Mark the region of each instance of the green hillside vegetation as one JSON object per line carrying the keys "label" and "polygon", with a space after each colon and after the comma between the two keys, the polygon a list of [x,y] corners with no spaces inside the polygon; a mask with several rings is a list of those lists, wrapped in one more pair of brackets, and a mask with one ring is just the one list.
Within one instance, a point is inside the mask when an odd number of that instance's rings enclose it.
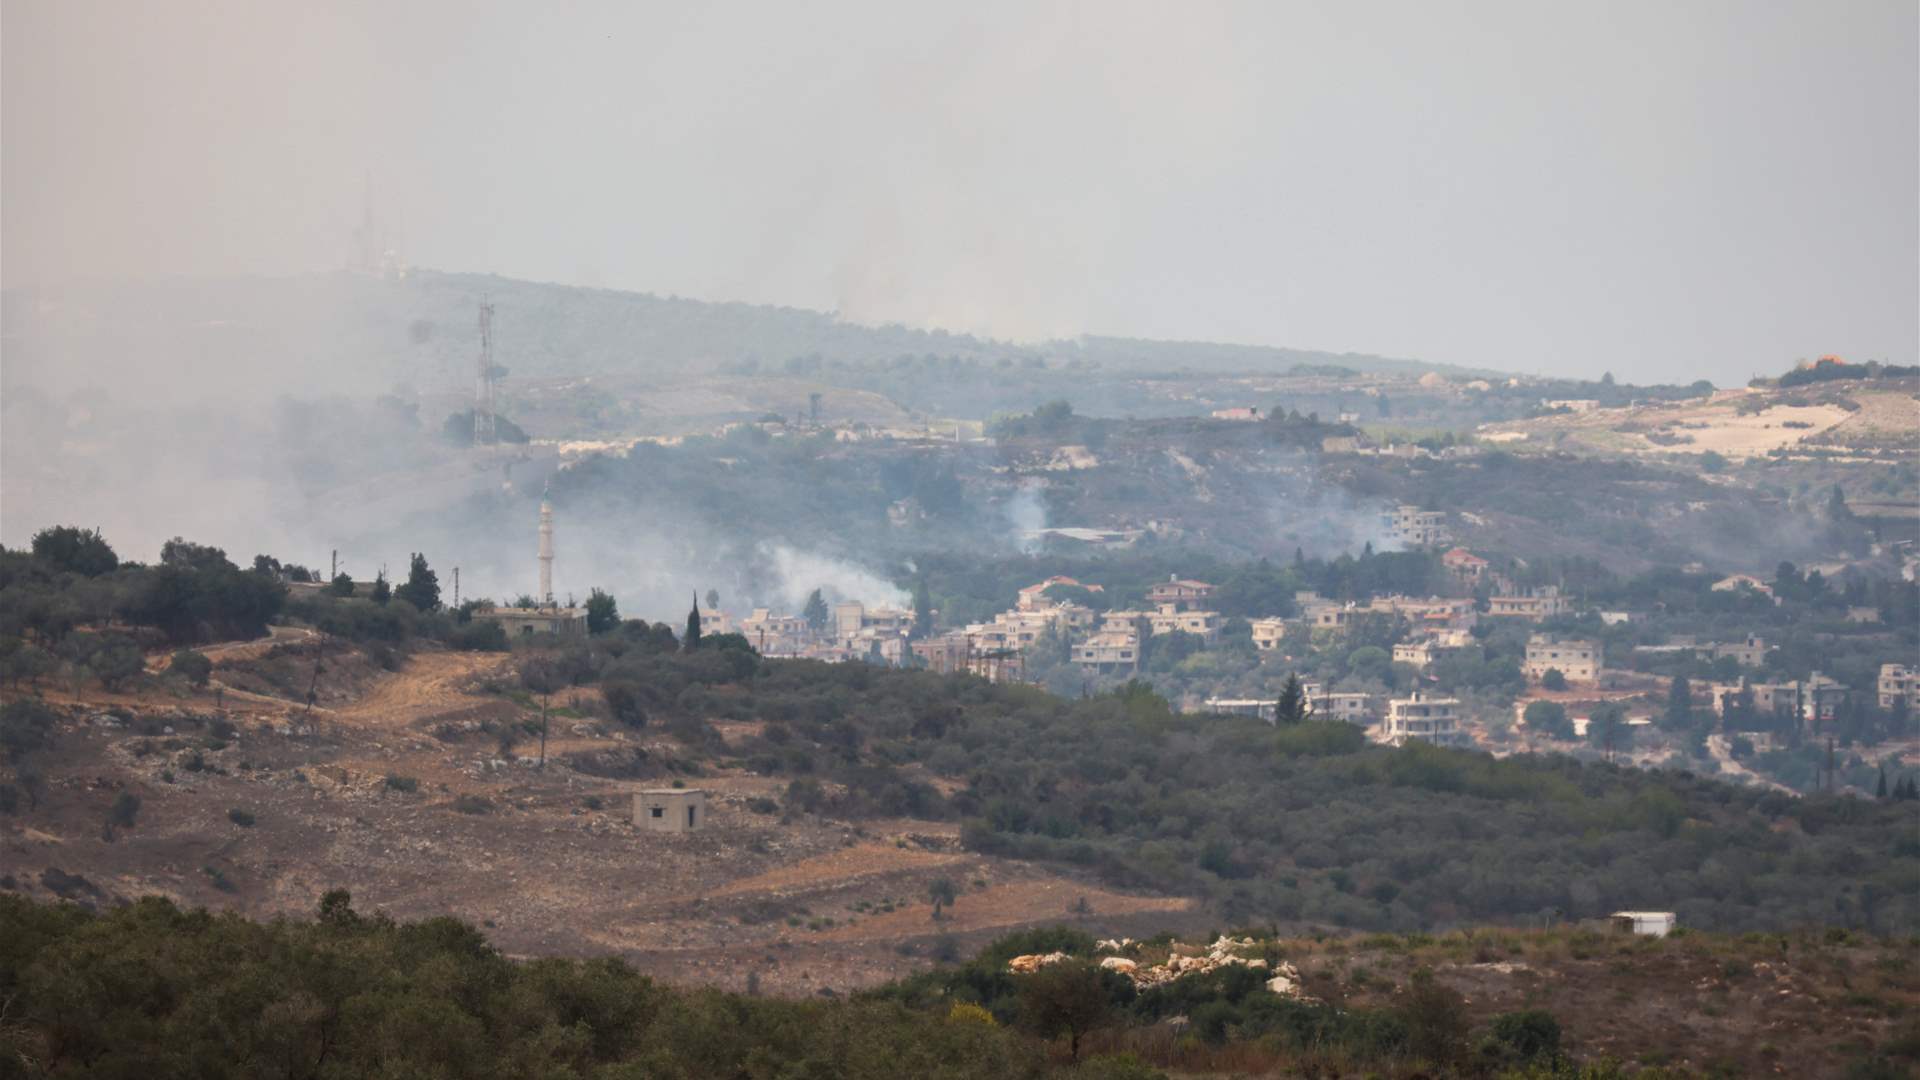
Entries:
{"label": "green hillside vegetation", "polygon": [[[718,665],[658,654],[614,664],[661,715],[767,720],[766,733],[723,755],[767,774],[792,775],[787,804],[852,816],[927,816],[962,820],[964,843],[975,850],[1080,867],[1113,885],[1206,897],[1226,920],[1299,920],[1363,928],[1413,930],[1486,921],[1521,922],[1556,910],[1580,918],[1626,908],[1674,909],[1688,925],[1740,931],[1826,922],[1893,934],[1920,926],[1920,846],[1910,836],[1911,812],[1898,804],[1841,798],[1799,800],[1695,777],[1525,756],[1507,759],[1417,744],[1398,750],[1372,746],[1350,724],[1310,723],[1278,730],[1254,720],[1179,714],[1143,683],[1082,700],[924,673],[800,662],[763,662],[746,677],[721,678]],[[940,796],[927,774],[963,784],[952,796]]]}
{"label": "green hillside vegetation", "polygon": [[[1202,897],[1224,918],[1404,930],[1529,920],[1555,911],[1579,918],[1626,908],[1675,909],[1686,925],[1738,931],[1829,924],[1880,933],[1911,933],[1920,922],[1920,851],[1905,804],[1831,796],[1800,800],[1675,772],[1647,772],[1552,757],[1505,758],[1418,745],[1395,750],[1369,745],[1358,728],[1332,722],[1273,728],[1257,721],[1180,713],[1143,681],[1077,700],[971,678],[853,664],[762,660],[739,635],[714,635],[685,651],[664,625],[607,620],[615,628],[573,645],[535,646],[551,682],[600,686],[615,721],[661,727],[681,741],[688,768],[725,763],[787,780],[787,808],[851,818],[911,816],[960,822],[968,848],[1076,868],[1114,886]],[[217,550],[177,540],[156,567],[113,566],[87,538],[49,530],[42,555],[5,552],[0,590],[11,620],[0,654],[15,682],[46,677],[147,678],[132,643],[79,627],[118,611],[175,643],[205,639],[211,628],[250,629],[285,602],[271,572],[238,569]],[[499,649],[461,614],[415,611],[412,604],[316,595],[292,604],[291,614],[398,664],[388,651],[417,641]],[[1349,581],[1358,590],[1425,567],[1421,557],[1377,557],[1366,564],[1288,567],[1276,576],[1350,573],[1378,564],[1384,577]],[[728,745],[708,725],[718,719],[764,722],[762,733]],[[58,569],[63,559],[95,574]]]}
{"label": "green hillside vegetation", "polygon": [[[1899,1076],[1920,1052],[1920,1037],[1881,1018],[1899,1015],[1914,997],[1912,950],[1835,937],[1625,939],[1578,931],[1288,941],[1257,931],[1236,952],[1269,968],[1231,965],[1146,990],[1095,965],[1093,939],[1065,926],[1017,933],[990,944],[974,958],[842,999],[785,1000],[660,984],[614,958],[513,960],[500,955],[477,928],[447,916],[407,924],[355,911],[343,890],[321,897],[316,917],[256,922],[149,898],[100,914],[0,893],[0,1064],[10,1076],[156,1078],[432,1076],[454,1078],[946,1077],[1153,1080],[1168,1074],[1441,1076],[1584,1080],[1739,1075],[1754,1067],[1826,1072],[1848,1063],[1853,1077]],[[1762,978],[1844,980],[1845,1006],[1810,998],[1753,1040],[1727,1009],[1752,992],[1772,994]],[[1691,1025],[1645,1024],[1622,1045],[1611,1022],[1627,985],[1665,1001],[1703,995],[1707,1004]],[[1455,985],[1501,963],[1519,972],[1552,971],[1550,995],[1566,1014],[1514,1000],[1523,985],[1487,991],[1515,1007],[1475,1003]],[[1309,997],[1269,991],[1265,977],[1280,964],[1297,965]],[[1067,958],[1026,975],[1009,974],[1009,957],[1058,951]],[[1127,948],[1143,964],[1168,956],[1167,939]],[[1624,1069],[1596,1049],[1626,1049],[1640,1064]],[[1658,1066],[1680,1053],[1705,1068]]]}

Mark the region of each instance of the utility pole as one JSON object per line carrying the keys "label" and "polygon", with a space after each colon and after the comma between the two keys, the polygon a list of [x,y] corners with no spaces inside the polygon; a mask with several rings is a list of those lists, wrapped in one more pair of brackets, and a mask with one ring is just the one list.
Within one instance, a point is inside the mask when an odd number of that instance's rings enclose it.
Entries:
{"label": "utility pole", "polygon": [[329,583],[338,576],[338,553],[337,549],[332,549],[330,566]]}
{"label": "utility pole", "polygon": [[317,682],[322,669],[322,659],[324,651],[324,636],[316,640],[315,648],[316,652],[314,667],[306,699],[304,715],[310,718],[317,696]]}
{"label": "utility pole", "polygon": [[453,567],[453,607],[457,610],[460,606],[460,567]]}

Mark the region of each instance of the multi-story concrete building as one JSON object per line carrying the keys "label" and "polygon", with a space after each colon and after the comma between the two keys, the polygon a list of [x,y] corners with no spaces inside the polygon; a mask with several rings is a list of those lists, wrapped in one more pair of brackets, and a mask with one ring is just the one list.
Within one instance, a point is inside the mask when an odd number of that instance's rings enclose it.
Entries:
{"label": "multi-story concrete building", "polygon": [[1563,639],[1553,635],[1534,634],[1530,637],[1526,649],[1523,670],[1529,679],[1537,681],[1544,678],[1548,671],[1557,670],[1570,682],[1595,682],[1603,666],[1602,648],[1598,642],[1582,639]]}
{"label": "multi-story concrete building", "polygon": [[852,640],[863,630],[871,629],[883,633],[890,633],[904,637],[910,632],[914,622],[914,614],[908,610],[884,608],[869,609],[856,600],[834,604],[832,611],[833,637],[843,644]]}
{"label": "multi-story concrete building", "polygon": [[1764,724],[1773,719],[1791,718],[1806,726],[1833,722],[1852,694],[1849,687],[1819,672],[1812,672],[1806,680],[1774,682],[1749,682],[1742,684],[1710,684],[1709,692],[1715,714],[1727,717],[1736,711],[1736,703],[1746,694],[1751,706],[1751,721]]}
{"label": "multi-story concrete building", "polygon": [[1878,705],[1882,710],[1911,709],[1920,702],[1920,669],[1898,664],[1883,664],[1877,682]]}
{"label": "multi-story concrete building", "polygon": [[1756,635],[1748,634],[1742,642],[1716,643],[1710,647],[1711,654],[1715,659],[1733,657],[1742,667],[1758,668],[1764,660],[1767,650],[1767,646],[1762,638]]}
{"label": "multi-story concrete building", "polygon": [[1172,578],[1167,582],[1154,585],[1148,590],[1146,598],[1149,603],[1164,611],[1170,604],[1175,611],[1197,610],[1211,597],[1215,587],[1208,583]]}
{"label": "multi-story concrete building", "polygon": [[1318,683],[1305,683],[1303,689],[1315,718],[1325,720],[1339,720],[1365,727],[1373,720],[1372,695],[1362,692],[1341,692],[1328,690]]}
{"label": "multi-story concrete building", "polygon": [[1570,603],[1557,586],[1542,586],[1515,593],[1490,597],[1488,615],[1494,617],[1513,617],[1536,621],[1567,613],[1571,608]]}
{"label": "multi-story concrete building", "polygon": [[1253,619],[1250,623],[1253,643],[1258,651],[1271,651],[1278,648],[1285,635],[1287,625],[1286,620],[1275,617]]}
{"label": "multi-story concrete building", "polygon": [[1383,524],[1392,538],[1413,547],[1432,547],[1448,543],[1452,538],[1446,523],[1446,514],[1441,511],[1428,511],[1412,505],[1401,505],[1383,514]]}
{"label": "multi-story concrete building", "polygon": [[1141,636],[1134,632],[1125,630],[1100,630],[1072,648],[1075,663],[1090,671],[1105,674],[1130,672],[1138,669],[1141,656]]}
{"label": "multi-story concrete building", "polygon": [[1408,698],[1390,700],[1385,724],[1379,736],[1381,740],[1395,746],[1403,745],[1410,741],[1420,741],[1444,745],[1455,745],[1465,740],[1459,726],[1459,700],[1451,698],[1437,698],[1416,690]]}
{"label": "multi-story concrete building", "polygon": [[1211,644],[1217,641],[1223,620],[1218,612],[1198,610],[1180,610],[1173,603],[1163,604],[1160,610],[1147,614],[1147,620],[1153,634],[1166,634],[1178,631],[1202,638],[1205,643]]}
{"label": "multi-story concrete building", "polygon": [[1448,574],[1453,577],[1458,584],[1469,590],[1479,585],[1484,578],[1489,565],[1488,561],[1473,554],[1465,548],[1455,547],[1444,554],[1441,558],[1442,564]]}
{"label": "multi-story concrete building", "polygon": [[811,642],[815,635],[804,616],[776,614],[767,608],[755,608],[739,625],[739,631],[760,654],[771,656],[795,656]]}

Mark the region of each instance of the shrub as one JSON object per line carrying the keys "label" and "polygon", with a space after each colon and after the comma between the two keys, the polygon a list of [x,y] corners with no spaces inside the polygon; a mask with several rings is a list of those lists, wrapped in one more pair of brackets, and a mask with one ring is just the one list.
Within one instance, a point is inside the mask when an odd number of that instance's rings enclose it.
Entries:
{"label": "shrub", "polygon": [[182,649],[174,653],[169,664],[169,673],[180,677],[196,688],[204,688],[209,684],[213,664],[210,659],[204,654],[195,650]]}
{"label": "shrub", "polygon": [[643,693],[638,683],[628,680],[609,680],[602,685],[602,692],[612,717],[620,723],[637,728],[646,726],[648,717],[643,705]]}
{"label": "shrub", "polygon": [[1542,1057],[1551,1059],[1559,1055],[1561,1030],[1556,1018],[1545,1010],[1534,1009],[1502,1014],[1495,1017],[1491,1026],[1492,1038],[1506,1053],[1522,1062],[1529,1062]]}
{"label": "shrub", "polygon": [[412,793],[418,791],[419,781],[414,777],[389,774],[385,777],[384,785],[387,789],[407,793]]}
{"label": "shrub", "polygon": [[255,816],[250,812],[240,808],[231,808],[228,812],[227,816],[232,823],[243,828],[252,828],[256,822]]}
{"label": "shrub", "polygon": [[489,814],[494,808],[494,804],[488,799],[482,796],[468,794],[457,797],[453,805],[455,810],[460,813],[474,815]]}
{"label": "shrub", "polygon": [[131,828],[135,825],[142,802],[138,796],[128,792],[121,792],[113,801],[108,812],[108,823],[114,826]]}

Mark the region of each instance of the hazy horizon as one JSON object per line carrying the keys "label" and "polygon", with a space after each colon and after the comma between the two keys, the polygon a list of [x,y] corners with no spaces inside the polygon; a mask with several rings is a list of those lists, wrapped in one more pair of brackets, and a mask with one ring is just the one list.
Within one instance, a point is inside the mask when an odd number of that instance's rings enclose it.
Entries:
{"label": "hazy horizon", "polygon": [[1912,363],[1919,348],[1919,14],[1910,3],[1705,8],[1385,5],[1359,10],[1223,5],[1181,11],[1114,5],[911,11],[870,3],[806,11],[581,5],[560,13],[494,6],[61,5],[6,0],[1,280],[8,288],[91,277],[280,275],[348,266],[369,187],[380,234],[410,264],[562,284],[833,311],[850,322],[939,328],[1025,342],[1086,334],[1319,349],[1571,377],[1731,385],[1820,353]]}

